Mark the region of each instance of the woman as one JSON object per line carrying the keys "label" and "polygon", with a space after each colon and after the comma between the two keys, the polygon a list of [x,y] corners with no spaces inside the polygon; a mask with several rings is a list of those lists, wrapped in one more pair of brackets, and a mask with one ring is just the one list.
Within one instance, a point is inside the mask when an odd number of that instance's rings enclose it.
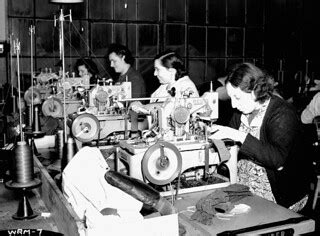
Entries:
{"label": "woman", "polygon": [[78,75],[83,78],[86,77],[90,78],[89,79],[89,81],[90,87],[94,87],[95,84],[97,84],[97,77],[99,73],[97,66],[91,59],[85,58],[81,58],[77,60],[75,64],[75,70]]}
{"label": "woman", "polygon": [[140,98],[146,96],[146,91],[145,84],[144,80],[142,76],[138,71],[133,68],[134,59],[131,53],[128,48],[122,45],[118,44],[110,44],[108,51],[108,58],[110,62],[110,66],[114,68],[115,72],[120,74],[119,78],[117,82],[119,83],[126,82],[131,82],[132,94],[132,98]]}
{"label": "woman", "polygon": [[235,112],[230,122],[230,127],[216,125],[212,128],[212,132],[217,131],[209,138],[214,139],[232,139],[242,144],[239,151],[238,158],[238,183],[249,186],[253,193],[295,211],[299,211],[306,205],[310,181],[311,163],[305,153],[305,146],[301,128],[301,124],[294,108],[280,97],[273,95],[273,79],[251,63],[243,63],[235,67],[226,80],[226,86],[227,92],[231,99],[232,107],[237,108],[240,112]]}
{"label": "woman", "polygon": [[[158,79],[161,85],[151,96],[156,99],[151,100],[151,102],[156,101],[163,101],[166,99],[160,97],[168,97],[172,96],[178,98],[186,96],[195,97],[199,97],[199,94],[195,85],[189,77],[182,60],[178,54],[172,51],[167,51],[160,54],[155,57],[154,64],[155,69],[154,74]],[[161,99],[157,99],[158,96]]]}
{"label": "woman", "polygon": [[166,51],[162,53],[157,55],[154,60],[154,74],[158,79],[161,85],[159,87],[151,96],[152,99],[150,101],[151,105],[148,104],[144,106],[138,102],[133,103],[131,106],[132,109],[137,112],[145,112],[153,103],[160,102],[164,102],[167,98],[174,97],[178,98],[187,97],[199,97],[199,94],[195,85],[189,77],[182,60],[179,55],[175,52],[171,51]]}

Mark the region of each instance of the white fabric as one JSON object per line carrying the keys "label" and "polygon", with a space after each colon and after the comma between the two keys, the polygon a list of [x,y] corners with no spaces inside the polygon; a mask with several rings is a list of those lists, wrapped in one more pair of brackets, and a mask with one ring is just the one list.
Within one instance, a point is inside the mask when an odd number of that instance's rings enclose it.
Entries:
{"label": "white fabric", "polygon": [[[102,216],[100,211],[105,208],[112,208],[117,209],[118,216],[113,216],[127,221],[134,220],[142,220],[143,216],[139,213],[143,204],[128,194],[119,189],[108,184],[104,177],[107,170],[108,166],[99,149],[94,147],[84,147],[78,151],[78,152],[68,164],[64,170],[62,175],[63,181],[63,194],[76,212],[80,219],[84,219],[87,211],[96,212]],[[94,223],[96,219],[88,219],[87,215],[86,219]]]}
{"label": "white fabric", "polygon": [[311,101],[303,111],[301,115],[301,120],[304,124],[308,124],[312,123],[313,119],[317,116],[320,116],[320,92],[318,92],[313,98]]}
{"label": "white fabric", "polygon": [[[79,229],[79,235],[84,236],[95,236],[99,235],[118,236],[136,235],[145,236],[178,236],[178,216],[175,214],[148,219],[144,219],[140,212],[142,207],[142,203],[119,189],[108,184],[104,177],[107,170],[108,166],[99,149],[90,147],[84,147],[76,154],[63,171],[63,192],[68,201],[72,206],[79,218],[85,220],[86,229]],[[105,208],[112,208],[117,209],[117,215],[103,215],[99,212]],[[164,225],[167,227],[162,227]]]}
{"label": "white fabric", "polygon": [[[193,97],[199,97],[199,94],[195,85],[191,79],[187,76],[184,76],[170,85],[166,84],[162,84],[151,96],[151,98],[164,97],[170,97],[168,90],[172,88],[173,87],[175,87],[176,91],[176,98],[180,98],[183,97],[183,94],[190,91],[194,93],[190,96]],[[157,102],[164,102],[165,98],[163,99],[151,99],[150,103]]]}

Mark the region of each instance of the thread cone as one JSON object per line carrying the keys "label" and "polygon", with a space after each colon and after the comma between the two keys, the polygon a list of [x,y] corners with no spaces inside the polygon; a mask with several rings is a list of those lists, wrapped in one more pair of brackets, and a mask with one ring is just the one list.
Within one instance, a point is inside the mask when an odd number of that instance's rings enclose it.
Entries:
{"label": "thread cone", "polygon": [[33,132],[38,133],[36,132],[41,132],[41,126],[40,121],[39,110],[38,106],[35,106],[34,109],[33,123],[32,128]]}
{"label": "thread cone", "polygon": [[61,161],[61,171],[63,171],[66,166],[76,153],[77,153],[78,149],[75,142],[74,137],[73,139],[70,135],[67,139],[67,141],[64,146],[63,149],[63,157]]}

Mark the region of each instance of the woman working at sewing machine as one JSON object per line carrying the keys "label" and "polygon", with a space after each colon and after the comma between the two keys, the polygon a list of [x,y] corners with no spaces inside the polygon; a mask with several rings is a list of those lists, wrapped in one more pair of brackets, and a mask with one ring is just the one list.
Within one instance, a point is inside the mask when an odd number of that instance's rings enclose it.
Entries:
{"label": "woman working at sewing machine", "polygon": [[189,77],[182,60],[180,56],[176,52],[170,51],[165,51],[155,57],[154,62],[154,74],[158,79],[161,85],[153,94],[152,92],[150,103],[152,104],[143,105],[139,102],[135,102],[131,104],[132,110],[143,113],[149,110],[150,107],[153,106],[152,103],[163,102],[168,98],[173,97],[179,98],[186,97],[199,97],[199,94],[195,85]]}
{"label": "woman working at sewing machine", "polygon": [[236,66],[229,75],[226,81],[226,86],[227,92],[230,97],[233,108],[237,108],[240,112],[235,112],[230,122],[229,127],[217,125],[213,127],[211,131],[216,133],[209,137],[212,139],[232,139],[241,143],[241,145],[238,156],[238,183],[249,186],[251,191],[255,194],[295,211],[299,211],[307,204],[311,166],[306,151],[300,122],[295,110],[291,105],[281,98],[273,95],[273,87],[272,78],[254,65],[249,63],[244,63]]}
{"label": "woman working at sewing machine", "polygon": [[133,68],[134,59],[129,49],[123,45],[117,44],[110,44],[107,55],[110,62],[110,66],[114,68],[115,72],[120,74],[117,83],[127,82],[131,82],[132,94],[132,98],[140,98],[146,96],[146,91],[145,84],[144,80],[142,76],[138,71]]}
{"label": "woman working at sewing machine", "polygon": [[[130,51],[126,46],[119,44],[110,44],[107,55],[110,63],[110,66],[114,68],[115,72],[120,74],[118,80],[115,82],[120,83],[127,82],[131,82],[131,86],[132,98],[141,98],[146,96],[146,89],[144,80],[142,76],[138,71],[133,68],[134,59]],[[129,110],[131,125],[130,137],[135,137],[138,133],[138,114]]]}
{"label": "woman working at sewing machine", "polygon": [[89,79],[90,88],[97,84],[97,77],[99,73],[97,66],[91,59],[85,58],[81,58],[76,61],[74,68],[76,72],[80,77],[85,78],[83,77],[88,77]]}

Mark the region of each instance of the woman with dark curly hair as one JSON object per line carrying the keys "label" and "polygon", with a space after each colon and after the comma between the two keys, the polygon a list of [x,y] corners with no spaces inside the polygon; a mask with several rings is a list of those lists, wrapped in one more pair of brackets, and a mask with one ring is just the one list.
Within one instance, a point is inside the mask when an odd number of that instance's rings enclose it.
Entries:
{"label": "woman with dark curly hair", "polygon": [[173,97],[177,98],[188,97],[199,97],[198,91],[195,85],[188,75],[188,73],[180,56],[176,52],[168,50],[157,55],[154,60],[154,74],[158,79],[161,85],[151,95],[150,104],[143,105],[139,102],[135,102],[131,104],[131,107],[135,112],[142,113],[149,110],[149,108],[154,106],[153,103],[160,103],[164,102],[168,98]]}
{"label": "woman with dark curly hair", "polygon": [[135,70],[133,66],[134,62],[134,58],[129,50],[126,46],[119,44],[114,43],[109,45],[107,56],[111,67],[113,67],[116,73],[119,73],[119,79],[115,82],[119,83],[126,82],[131,82],[132,90],[132,97],[137,98],[146,97],[146,88],[144,80],[141,74],[136,70]]}
{"label": "woman with dark curly hair", "polygon": [[238,183],[249,186],[251,191],[255,194],[295,211],[299,211],[305,206],[308,199],[309,187],[311,179],[311,163],[305,155],[306,145],[303,135],[302,127],[296,111],[291,105],[281,98],[273,94],[273,87],[274,81],[272,77],[259,68],[249,63],[243,63],[236,66],[227,77],[226,84],[227,92],[231,99],[232,107],[241,112],[234,112],[229,125],[230,127],[216,125],[212,128],[212,132],[217,131],[209,137],[212,139],[232,139],[241,143],[238,156]]}
{"label": "woman with dark curly hair", "polygon": [[[195,97],[199,97],[199,94],[195,85],[191,79],[189,78],[188,73],[185,67],[181,57],[175,52],[170,50],[164,52],[157,55],[154,60],[154,74],[158,79],[161,85],[150,97],[165,97],[170,96],[179,98],[185,96]],[[160,99],[153,99],[158,101]]]}
{"label": "woman with dark curly hair", "polygon": [[75,72],[81,77],[83,78],[87,76],[89,79],[90,87],[92,88],[96,83],[97,85],[97,79],[99,72],[96,64],[91,59],[87,58],[79,58],[76,62],[74,68]]}

